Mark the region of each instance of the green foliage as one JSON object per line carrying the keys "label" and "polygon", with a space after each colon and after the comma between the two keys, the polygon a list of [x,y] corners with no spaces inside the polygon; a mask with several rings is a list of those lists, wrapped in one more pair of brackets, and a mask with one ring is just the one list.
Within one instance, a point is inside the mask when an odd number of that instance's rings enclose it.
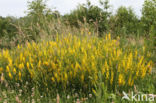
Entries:
{"label": "green foliage", "polygon": [[147,44],[149,48],[147,48],[153,52],[153,58],[152,58],[156,63],[155,59],[156,61],[156,54],[155,56],[156,52],[156,29],[155,31],[156,27],[156,0],[145,0],[142,11],[142,17],[141,19],[142,23],[142,27],[144,31],[144,33],[146,36],[147,38],[148,36]]}
{"label": "green foliage", "polygon": [[14,26],[16,22],[16,19],[12,17],[5,17],[7,18],[0,17],[0,38],[1,38],[5,36],[9,38],[13,37],[14,36],[16,31],[16,27]]}
{"label": "green foliage", "polygon": [[92,6],[90,1],[86,1],[88,2],[85,4],[79,5],[77,9],[71,12],[71,13],[64,16],[65,20],[68,21],[71,26],[75,26],[77,27],[81,26],[79,24],[79,22],[83,23],[87,23],[92,27],[90,28],[95,28],[98,32],[103,33],[101,32],[106,32],[108,29],[108,17],[109,17],[111,13],[108,11],[109,7],[108,0],[104,1],[100,1],[100,5],[103,7],[101,9],[100,7],[93,5]]}
{"label": "green foliage", "polygon": [[48,1],[42,0],[35,0],[31,2],[28,2],[28,17],[31,17],[36,24],[36,22],[39,23],[45,22],[42,20],[48,19],[49,20],[53,18],[57,18],[60,17],[60,13],[57,11],[53,11],[49,8],[47,7],[46,2]]}
{"label": "green foliage", "polygon": [[123,35],[124,36],[130,34],[137,34],[137,32],[139,28],[139,21],[137,17],[131,8],[121,7],[119,9],[118,7],[117,13],[113,16],[111,16],[109,25],[113,34],[119,35]]}
{"label": "green foliage", "polygon": [[156,27],[156,0],[145,0],[142,11],[142,18],[141,19],[143,23],[143,28],[146,35],[149,35],[151,28],[154,28],[152,27],[153,25],[155,29]]}
{"label": "green foliage", "polygon": [[51,11],[48,7],[47,9],[46,1],[45,3],[43,0],[35,0],[31,2],[28,2],[28,9],[29,13],[28,11],[28,16],[32,16],[36,17],[37,20],[38,18],[38,17],[47,15],[51,13]]}
{"label": "green foliage", "polygon": [[56,11],[53,11],[49,8],[47,7],[46,2],[45,0],[35,0],[31,2],[28,2],[28,15],[24,17],[19,19],[19,24],[21,25],[19,25],[25,36],[24,40],[23,41],[26,39],[27,40],[32,41],[30,40],[37,41],[40,37],[41,39],[41,33],[43,30],[46,34],[50,34],[49,31],[48,24],[51,24],[51,22],[61,17],[61,16],[59,12],[55,10]]}

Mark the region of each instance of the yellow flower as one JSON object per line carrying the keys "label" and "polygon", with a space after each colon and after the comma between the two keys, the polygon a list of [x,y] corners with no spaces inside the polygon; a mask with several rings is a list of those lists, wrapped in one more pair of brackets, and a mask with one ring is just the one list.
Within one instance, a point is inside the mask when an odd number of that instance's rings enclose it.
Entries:
{"label": "yellow flower", "polygon": [[119,75],[118,82],[119,85],[124,85],[125,84],[124,75],[120,73]]}
{"label": "yellow flower", "polygon": [[108,37],[108,39],[111,40],[111,34],[109,32]]}
{"label": "yellow flower", "polygon": [[141,65],[144,58],[144,56],[141,56],[140,60],[138,64],[140,66]]}
{"label": "yellow flower", "polygon": [[106,79],[109,79],[109,71],[107,71],[106,74]]}
{"label": "yellow flower", "polygon": [[49,62],[45,61],[43,64],[46,66],[49,66]]}
{"label": "yellow flower", "polygon": [[126,63],[125,62],[127,61],[123,60],[122,61],[123,68],[126,68]]}
{"label": "yellow flower", "polygon": [[23,54],[21,53],[20,53],[20,60],[21,62],[23,58]]}
{"label": "yellow flower", "polygon": [[14,67],[13,72],[15,75],[16,73],[16,69]]}
{"label": "yellow flower", "polygon": [[9,74],[8,74],[11,79],[13,78],[11,73],[9,71]]}
{"label": "yellow flower", "polygon": [[25,57],[22,58],[22,59],[25,64]]}
{"label": "yellow flower", "polygon": [[117,56],[118,58],[121,54],[122,53],[120,49],[118,50],[117,51]]}
{"label": "yellow flower", "polygon": [[131,74],[128,80],[128,85],[131,86],[132,78]]}
{"label": "yellow flower", "polygon": [[18,76],[19,74],[19,80],[21,80],[21,73],[20,70]]}
{"label": "yellow flower", "polygon": [[97,96],[97,91],[96,93],[95,89],[92,88],[92,92],[95,93],[93,94]]}
{"label": "yellow flower", "polygon": [[9,56],[9,51],[7,50],[3,50],[3,56],[6,58],[10,57]]}
{"label": "yellow flower", "polygon": [[106,34],[105,39],[106,40],[108,40],[108,36]]}
{"label": "yellow flower", "polygon": [[6,67],[8,73],[9,71],[10,73],[10,69],[9,66]]}
{"label": "yellow flower", "polygon": [[3,68],[1,66],[0,69],[0,75],[3,71]]}
{"label": "yellow flower", "polygon": [[29,70],[30,67],[28,61],[27,63],[27,67]]}
{"label": "yellow flower", "polygon": [[34,76],[34,74],[32,70],[29,70],[29,72],[32,79]]}
{"label": "yellow flower", "polygon": [[51,78],[52,82],[55,82],[55,78],[53,77]]}
{"label": "yellow flower", "polygon": [[24,68],[24,64],[22,63],[20,64],[19,65],[19,69],[23,69]]}
{"label": "yellow flower", "polygon": [[10,58],[8,58],[10,68],[12,65],[12,59]]}
{"label": "yellow flower", "polygon": [[144,67],[143,66],[142,71],[141,78],[144,78],[146,74],[146,68]]}
{"label": "yellow flower", "polygon": [[80,68],[80,66],[78,62],[76,62],[75,68],[78,69]]}
{"label": "yellow flower", "polygon": [[136,75],[138,78],[139,74],[139,70],[136,71]]}
{"label": "yellow flower", "polygon": [[18,44],[17,48],[20,49],[20,45]]}
{"label": "yellow flower", "polygon": [[58,78],[58,77],[57,73],[54,73],[54,76],[57,80]]}
{"label": "yellow flower", "polygon": [[30,64],[32,69],[34,69],[34,67],[32,63]]}
{"label": "yellow flower", "polygon": [[149,61],[146,67],[148,68],[148,72],[151,73],[152,71],[152,61]]}
{"label": "yellow flower", "polygon": [[111,71],[111,77],[110,84],[114,83],[113,82],[114,77],[114,73],[115,72]]}
{"label": "yellow flower", "polygon": [[108,70],[109,69],[108,66],[107,61],[105,61],[104,67]]}

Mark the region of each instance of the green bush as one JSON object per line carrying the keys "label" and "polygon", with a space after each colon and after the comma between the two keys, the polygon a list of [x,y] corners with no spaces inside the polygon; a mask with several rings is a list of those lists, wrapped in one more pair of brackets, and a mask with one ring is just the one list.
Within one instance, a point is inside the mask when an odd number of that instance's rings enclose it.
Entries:
{"label": "green bush", "polygon": [[143,24],[144,33],[147,35],[149,35],[150,32],[153,27],[156,28],[156,0],[145,0],[142,11],[142,16],[141,20]]}
{"label": "green bush", "polygon": [[15,33],[17,30],[15,26],[14,26],[16,23],[17,19],[12,17],[5,17],[7,18],[0,17],[0,38],[1,38],[5,36],[9,37],[7,38],[12,38],[15,34]]}
{"label": "green bush", "polygon": [[118,9],[115,15],[110,17],[110,21],[109,21],[110,23],[109,24],[110,28],[113,33],[113,34],[122,35],[124,36],[130,34],[137,34],[137,32],[139,29],[139,21],[137,17],[131,8],[127,8],[122,6],[119,8]]}
{"label": "green bush", "polygon": [[90,1],[87,1],[87,4],[85,4],[79,5],[77,9],[73,11],[69,14],[64,15],[64,17],[65,21],[70,22],[68,23],[72,26],[74,26],[78,27],[82,25],[79,25],[79,22],[83,23],[87,23],[89,24],[91,28],[95,28],[99,33],[106,32],[108,29],[108,17],[109,17],[111,13],[108,11],[109,7],[108,0],[104,1],[100,1],[100,4],[103,8],[93,5],[92,6]]}

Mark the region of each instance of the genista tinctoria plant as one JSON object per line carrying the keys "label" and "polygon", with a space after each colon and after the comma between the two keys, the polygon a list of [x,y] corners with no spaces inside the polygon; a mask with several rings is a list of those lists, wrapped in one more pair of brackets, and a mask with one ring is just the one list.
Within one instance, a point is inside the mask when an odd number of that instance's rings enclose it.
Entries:
{"label": "genista tinctoria plant", "polygon": [[85,92],[92,90],[94,91],[94,86],[98,83],[99,77],[99,71],[101,75],[100,79],[109,90],[119,90],[124,87],[132,87],[136,85],[137,81],[143,80],[148,75],[150,75],[152,68],[152,62],[145,59],[150,56],[150,53],[146,53],[146,47],[141,48],[140,50],[129,48],[124,49],[120,47],[120,43],[119,40],[111,39],[110,33],[103,39],[95,37],[91,37],[89,38],[84,36],[83,38],[69,34],[69,35],[61,37],[57,36],[55,41],[44,41],[40,43],[28,43],[26,47],[19,45],[16,49],[12,50],[3,50],[0,54],[0,75],[11,84],[22,81],[31,81],[30,83],[37,85],[39,83],[40,88],[47,88],[55,90],[57,88],[58,90],[75,89],[79,91],[80,89]]}

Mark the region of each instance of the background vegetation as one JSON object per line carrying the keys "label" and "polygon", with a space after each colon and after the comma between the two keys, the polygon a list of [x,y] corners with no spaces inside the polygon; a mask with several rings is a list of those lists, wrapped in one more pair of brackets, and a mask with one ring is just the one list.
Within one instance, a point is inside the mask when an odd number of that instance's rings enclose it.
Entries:
{"label": "background vegetation", "polygon": [[[74,102],[79,103],[80,101],[97,103],[104,102],[121,102],[122,92],[122,90],[146,93],[156,93],[156,88],[155,75],[156,71],[155,67],[156,61],[156,0],[145,0],[142,9],[142,13],[141,18],[137,16],[131,7],[119,7],[115,13],[111,13],[111,5],[109,4],[109,0],[99,0],[99,6],[92,5],[90,1],[88,0],[86,4],[81,4],[74,10],[68,14],[62,15],[56,10],[49,9],[44,0],[35,0],[28,3],[27,16],[18,18],[14,17],[0,17],[0,51],[1,49],[0,58],[0,80],[1,84],[0,88],[0,101],[15,102],[21,103],[26,102],[59,102]],[[65,81],[60,83],[57,89],[55,88],[58,81],[54,83],[55,86],[51,87],[52,84],[46,84],[52,76],[54,82],[56,77],[53,74],[57,71],[53,72],[49,69],[52,74],[47,75],[49,71],[43,71],[46,80],[40,80],[42,75],[37,71],[33,71],[33,67],[27,72],[27,62],[32,62],[29,58],[25,58],[31,56],[35,60],[31,63],[36,66],[40,59],[45,56],[45,53],[51,55],[51,50],[54,50],[57,55],[54,55],[58,61],[63,62],[63,68],[68,68],[66,65],[68,60],[61,60],[60,56],[64,57],[74,64],[78,62],[80,67],[83,67],[82,61],[79,57],[82,46],[88,55],[94,54],[95,58],[94,64],[100,62],[102,63],[94,67],[100,69],[89,77],[87,73],[82,70],[82,73],[84,73],[85,83],[81,83],[78,78],[84,79],[80,75],[76,76],[76,82],[68,77],[67,82],[72,81],[73,87]],[[144,56],[144,60],[140,68],[147,67],[148,61],[153,68],[151,72],[146,72],[147,74],[144,79],[138,78],[132,86],[120,87],[118,83],[115,83],[109,87],[111,79],[107,81],[101,79],[106,76],[98,72],[102,72],[101,67],[104,63],[95,52],[106,52],[108,48],[104,48],[102,45],[108,46],[111,52],[119,49],[123,53],[119,59],[113,59],[111,57],[106,61],[112,61],[115,69],[114,65],[119,64],[125,55],[131,55],[129,54],[138,52],[138,59],[134,60],[135,59],[130,60],[133,64],[139,65],[140,55]],[[65,48],[69,47],[72,49],[66,51],[70,53],[66,56],[58,54],[62,51],[55,51],[55,48],[50,48],[51,45],[58,45],[57,49],[62,49],[59,46],[60,41],[64,41],[66,45],[60,44],[66,52]],[[10,80],[12,75],[16,77],[14,68],[24,68],[24,70],[16,70],[18,73],[18,77],[22,72],[22,79],[15,79],[14,81]],[[22,58],[23,64],[19,63],[16,64],[17,59],[21,59],[21,55],[26,59],[24,63]],[[7,69],[7,65],[12,62],[12,66],[9,66],[12,74],[11,77]],[[65,72],[69,76],[68,72],[61,69],[62,76],[66,76]],[[89,49],[86,45],[91,45],[91,47],[96,48],[96,51]],[[49,64],[43,63],[40,67],[47,68]],[[88,59],[87,66],[94,70],[91,64]],[[115,74],[115,70],[109,72],[111,76]],[[32,72],[36,73],[34,77],[30,77]],[[114,47],[109,47],[112,43],[116,43]],[[75,55],[72,55],[72,50],[76,50]],[[96,83],[92,83],[92,79],[96,79]],[[130,76],[131,72],[128,74],[124,74],[124,76]],[[84,90],[85,86],[90,90]],[[42,61],[47,62],[45,57]],[[76,49],[77,45],[81,45],[80,47]],[[137,75],[132,73],[134,78]],[[80,83],[79,88],[75,87]],[[73,43],[67,43],[67,41],[71,41]],[[116,80],[119,76],[115,75]],[[130,68],[134,69],[137,67],[132,67]],[[30,52],[25,54],[25,51]],[[39,51],[43,52],[41,55]],[[78,60],[73,61],[74,58]],[[57,61],[54,62],[59,65]],[[126,103],[129,101],[122,101]],[[44,47],[43,44],[48,46]],[[123,74],[119,77],[122,78]],[[111,36],[105,34],[111,34]],[[4,56],[5,52],[7,56]],[[107,55],[113,55],[111,53]],[[52,61],[52,58],[48,59]],[[51,42],[55,44],[50,44]],[[62,88],[64,88],[62,93]],[[80,52],[77,51],[80,49]],[[75,41],[71,40],[75,39]],[[54,91],[54,89],[58,90]]]}

